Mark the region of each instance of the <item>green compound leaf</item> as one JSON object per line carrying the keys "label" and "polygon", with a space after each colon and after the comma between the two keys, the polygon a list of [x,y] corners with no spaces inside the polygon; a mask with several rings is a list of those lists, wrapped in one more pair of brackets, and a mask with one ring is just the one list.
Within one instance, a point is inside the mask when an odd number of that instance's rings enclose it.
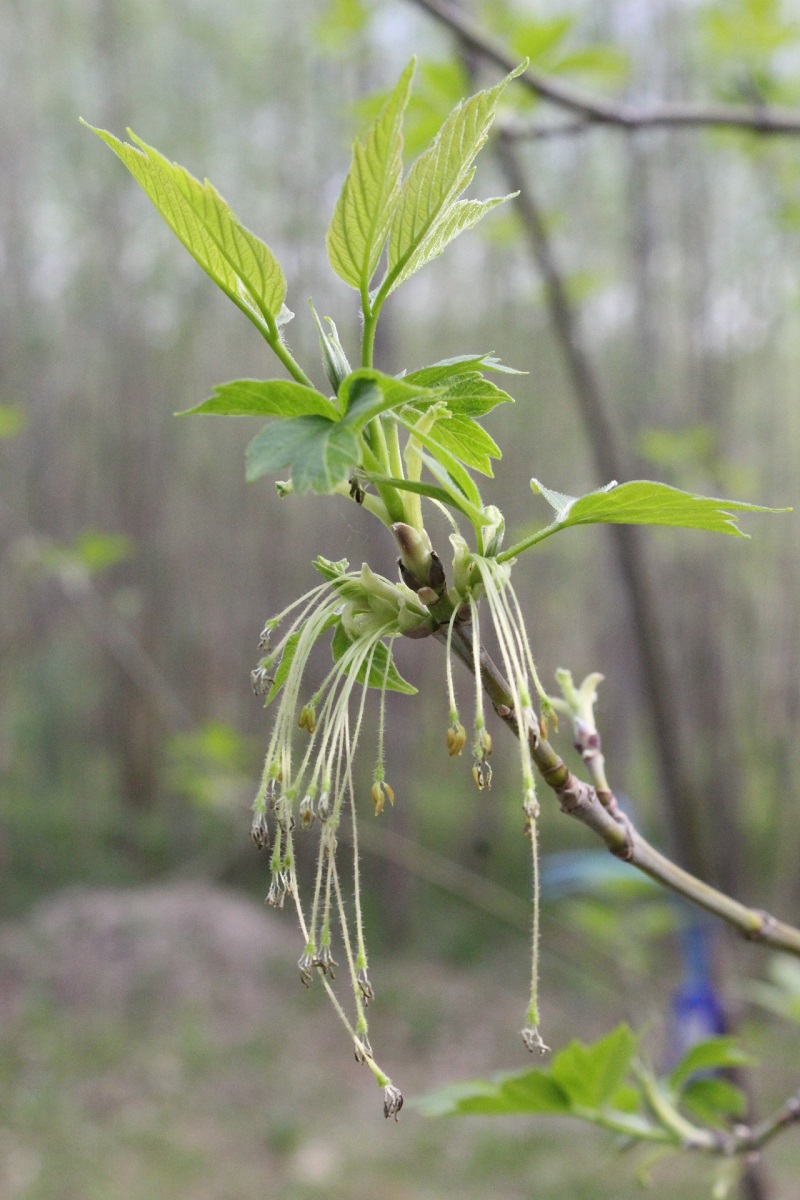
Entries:
{"label": "green compound leaf", "polygon": [[736,514],[740,512],[787,512],[787,508],[775,509],[748,503],[710,498],[683,491],[665,484],[647,481],[636,481],[618,485],[614,483],[578,498],[550,490],[534,479],[530,482],[534,494],[542,494],[556,512],[556,520],[540,535],[545,536],[569,526],[597,523],[652,525],[699,529],[745,537],[749,537],[738,527]]}
{"label": "green compound leaf", "polygon": [[[356,676],[357,682],[381,690],[384,686],[389,690],[409,695],[417,694],[418,689],[406,681],[397,671],[389,649],[385,643],[379,642],[376,646],[371,658],[362,663]],[[339,623],[332,639],[332,652],[334,661],[338,661],[354,642]],[[368,660],[370,664],[368,678],[367,673]]]}
{"label": "green compound leaf", "polygon": [[689,1083],[681,1097],[681,1105],[697,1119],[712,1126],[722,1126],[732,1118],[743,1120],[747,1112],[747,1100],[742,1090],[723,1079],[715,1078],[702,1078]]}
{"label": "green compound leaf", "polygon": [[441,254],[446,245],[461,232],[473,226],[492,208],[510,197],[496,198],[485,201],[457,201],[474,176],[474,160],[487,139],[500,97],[510,81],[524,69],[524,64],[497,85],[461,102],[444,122],[430,147],[416,161],[402,185],[390,231],[387,274],[388,294],[429,261]]}
{"label": "green compound leaf", "polygon": [[703,1041],[693,1046],[686,1054],[670,1076],[670,1084],[675,1088],[682,1088],[693,1075],[698,1072],[736,1067],[756,1066],[757,1061],[738,1044],[735,1039],[729,1036],[718,1036]]}
{"label": "green compound leaf", "polygon": [[388,235],[402,181],[403,119],[410,93],[414,64],[412,60],[362,142],[357,139],[354,144],[351,167],[336,205],[326,238],[329,261],[335,272],[351,287],[366,292],[377,267]]}
{"label": "green compound leaf", "polygon": [[320,494],[329,494],[347,480],[359,461],[360,449],[357,435],[350,426],[318,415],[312,415],[271,423],[252,440],[246,451],[246,476],[249,482],[267,474],[289,467],[295,492],[301,494],[311,491]]}
{"label": "green compound leaf", "polygon": [[202,184],[182,167],[170,161],[129,131],[135,146],[123,142],[107,131],[87,125],[111,148],[128,168],[177,237],[206,273],[270,341],[277,338],[277,327],[291,316],[284,306],[286,282],[280,266],[267,246],[240,223],[222,197],[207,180]]}
{"label": "green compound leaf", "polygon": [[466,466],[492,478],[491,458],[502,458],[501,451],[489,434],[470,417],[446,415],[437,421],[430,431],[431,444],[437,444]]}
{"label": "green compound leaf", "polygon": [[421,432],[416,423],[416,414],[401,412],[396,419],[413,434],[415,440],[431,453],[421,456],[425,464],[440,484],[448,490],[454,487],[458,493],[476,513],[483,511],[483,504],[478,490],[472,478],[455,456],[443,446],[428,432]]}
{"label": "green compound leaf", "polygon": [[569,1114],[570,1108],[569,1100],[557,1084],[543,1071],[530,1070],[510,1076],[500,1077],[494,1081],[475,1080],[451,1084],[419,1099],[417,1105],[426,1116],[538,1114]]}
{"label": "green compound leaf", "polygon": [[554,1058],[550,1073],[552,1079],[559,1084],[573,1105],[599,1109],[609,1101],[621,1086],[629,1069],[639,1041],[624,1022],[604,1038],[589,1047],[576,1040],[572,1042]]}
{"label": "green compound leaf", "polygon": [[338,395],[339,402],[345,421],[359,431],[378,414],[426,398],[435,399],[435,394],[424,386],[415,385],[404,379],[386,375],[372,368],[362,368],[351,373],[341,384]]}
{"label": "green compound leaf", "polygon": [[[618,1092],[629,1069],[638,1044],[638,1038],[623,1024],[591,1047],[575,1041],[554,1057],[550,1071],[533,1069],[501,1075],[493,1080],[459,1083],[440,1090],[421,1100],[421,1108],[429,1115],[477,1114],[486,1115],[529,1114],[571,1114],[587,1117],[605,1107]],[[627,1116],[635,1123],[633,1114],[615,1113],[620,1122]]]}
{"label": "green compound leaf", "polygon": [[453,415],[476,418],[484,415],[501,403],[514,401],[512,397],[483,376],[481,370],[501,369],[492,365],[495,361],[489,356],[439,363],[404,376],[406,382],[437,389],[436,399],[446,404],[448,409]]}
{"label": "green compound leaf", "polygon": [[318,415],[333,419],[338,415],[329,399],[313,389],[290,380],[270,380],[266,381],[243,379],[216,386],[212,397],[192,408],[175,415],[181,416],[199,414],[290,418],[303,416]]}

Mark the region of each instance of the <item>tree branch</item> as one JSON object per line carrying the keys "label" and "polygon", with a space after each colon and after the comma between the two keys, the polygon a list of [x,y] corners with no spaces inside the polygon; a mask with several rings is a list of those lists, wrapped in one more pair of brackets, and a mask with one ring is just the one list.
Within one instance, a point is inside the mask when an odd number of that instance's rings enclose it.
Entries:
{"label": "tree branch", "polygon": [[[600,98],[529,67],[517,81],[539,98],[579,116],[584,129],[600,125],[629,132],[657,128],[689,129],[704,128],[728,128],[748,131],[763,135],[800,135],[800,113],[791,109],[757,103],[750,105],[731,105],[708,103],[666,103],[639,107]],[[518,60],[448,0],[410,0],[459,37],[465,46],[507,73],[518,65]],[[508,128],[509,136],[521,138],[540,136],[541,127],[521,123]],[[577,132],[576,126],[570,126],[568,132]]]}
{"label": "tree branch", "polygon": [[[603,804],[595,789],[572,773],[546,738],[533,731],[530,735],[531,754],[544,781],[556,793],[562,811],[581,822],[603,842],[611,853],[672,891],[717,916],[736,928],[748,939],[800,957],[800,930],[761,910],[750,908],[687,872],[658,851],[635,829],[628,817],[616,812],[613,804]],[[505,679],[486,651],[482,649],[480,660],[481,683],[497,714],[515,736],[519,737],[519,729],[513,709],[513,696]],[[456,624],[453,629],[452,650],[474,675],[471,636],[464,624]],[[441,629],[435,636],[446,643],[446,631]]]}
{"label": "tree branch", "polygon": [[[684,765],[687,757],[681,744],[675,753],[675,740],[684,737],[682,728],[676,725],[675,714],[680,711],[679,693],[668,653],[654,583],[639,529],[614,525],[608,530],[617,558],[621,580],[628,600],[642,678],[642,691],[649,719],[665,806],[672,815],[672,830],[679,859],[696,874],[709,875],[711,866],[704,852],[698,817],[697,789]],[[518,193],[514,203],[521,220],[525,238],[544,282],[550,317],[567,368],[599,483],[628,478],[630,474],[612,411],[584,343],[579,321],[572,307],[543,218],[521,166],[516,146],[502,136],[497,143],[497,153],[510,190]]]}

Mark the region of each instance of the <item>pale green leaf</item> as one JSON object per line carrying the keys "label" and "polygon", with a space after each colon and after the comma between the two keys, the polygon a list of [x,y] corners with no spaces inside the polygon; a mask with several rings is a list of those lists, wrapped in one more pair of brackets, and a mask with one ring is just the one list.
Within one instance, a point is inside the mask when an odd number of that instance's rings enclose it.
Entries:
{"label": "pale green leaf", "polygon": [[[465,417],[481,417],[501,403],[514,401],[510,395],[485,378],[478,369],[470,369],[462,365],[461,369],[442,364],[422,369],[405,377],[407,382],[437,389],[436,400],[444,403],[453,415]],[[481,360],[467,360],[472,362]]]}
{"label": "pale green leaf", "polygon": [[623,1023],[600,1041],[588,1046],[576,1040],[555,1056],[550,1073],[552,1078],[561,1088],[575,1106],[599,1109],[615,1094],[622,1084],[629,1069],[638,1044],[638,1037]]}
{"label": "pale green leaf", "polygon": [[247,480],[252,481],[265,474],[289,468],[295,492],[301,494],[311,491],[321,494],[330,494],[339,485],[347,481],[359,460],[359,443],[356,433],[347,424],[330,420],[322,416],[312,415],[271,423],[253,439],[247,449]]}
{"label": "pale green leaf", "polygon": [[364,29],[369,15],[369,11],[363,0],[329,0],[323,7],[323,12],[314,23],[313,29],[316,41],[325,49],[332,52],[344,51],[350,53],[354,40]]}
{"label": "pale green leaf", "polygon": [[516,54],[529,58],[531,62],[537,65],[544,63],[548,65],[552,62],[556,52],[575,25],[575,18],[571,16],[560,16],[555,18],[529,19],[525,20],[515,19],[509,32],[509,43]]}
{"label": "pale green leaf", "polygon": [[709,1125],[723,1126],[731,1118],[743,1119],[747,1114],[747,1102],[743,1091],[726,1080],[719,1078],[701,1078],[690,1082],[681,1095],[681,1106],[697,1119]]}
{"label": "pale green leaf", "polygon": [[337,414],[330,400],[315,390],[290,380],[270,380],[266,381],[243,379],[216,386],[212,397],[192,408],[176,414],[180,416],[197,414],[271,417],[288,418],[313,415],[335,418]]}
{"label": "pale green leaf", "polygon": [[426,387],[414,384],[406,379],[386,375],[373,368],[360,368],[349,375],[341,384],[338,395],[340,407],[344,415],[344,420],[359,430],[380,413],[417,401],[425,397],[435,398],[435,394]]}
{"label": "pale green leaf", "polygon": [[448,413],[434,424],[430,431],[431,442],[443,448],[467,467],[478,471],[492,478],[491,458],[502,458],[500,449],[488,433],[470,417],[452,416]]}
{"label": "pale green leaf", "polygon": [[490,352],[481,355],[467,354],[440,360],[429,366],[410,373],[408,377],[415,376],[428,376],[430,381],[426,386],[431,386],[435,383],[448,379],[461,373],[467,373],[481,370],[507,374],[526,375],[526,371],[518,370],[503,363]]}
{"label": "pale green leaf", "polygon": [[718,1036],[703,1041],[693,1046],[686,1054],[670,1076],[670,1084],[676,1088],[681,1088],[691,1076],[697,1072],[734,1067],[754,1066],[757,1061],[739,1045],[731,1036]]}
{"label": "pale green leaf", "polygon": [[534,479],[530,482],[534,493],[544,495],[557,515],[547,534],[572,526],[599,523],[651,525],[699,529],[747,537],[738,526],[736,514],[740,512],[785,512],[791,509],[774,509],[748,503],[710,498],[683,491],[664,484],[647,481],[636,481],[618,485],[614,483],[578,498],[552,491]]}
{"label": "pale green leaf", "polygon": [[277,337],[277,326],[291,315],[284,305],[286,283],[282,270],[268,247],[240,223],[225,201],[208,181],[201,183],[182,167],[172,162],[128,131],[136,146],[123,142],[107,131],[87,126],[106,142],[127,167],[184,246],[208,275],[269,339]]}
{"label": "pale green leaf", "polygon": [[378,265],[388,234],[401,186],[403,140],[402,129],[403,117],[409,98],[414,66],[412,59],[362,142],[357,139],[354,145],[351,167],[336,205],[326,238],[329,261],[336,273],[353,288],[365,291]]}
{"label": "pale green leaf", "polygon": [[539,1114],[568,1114],[570,1110],[569,1100],[560,1087],[544,1071],[528,1070],[494,1080],[480,1080],[451,1084],[419,1099],[416,1104],[427,1116]]}
{"label": "pale green leaf", "polygon": [[[467,502],[477,510],[483,509],[479,491],[471,477],[455,456],[448,451],[428,432],[423,432],[416,427],[415,420],[401,411],[396,418],[414,435],[417,442],[429,450],[430,454],[422,457],[425,463],[440,483],[447,487],[453,483]],[[444,479],[449,479],[449,485]]]}
{"label": "pale green leaf", "polygon": [[440,256],[448,244],[461,233],[475,226],[489,211],[512,198],[516,193],[500,197],[494,197],[484,201],[474,200],[458,200],[453,202],[442,219],[432,225],[426,236],[421,239],[413,253],[409,255],[402,269],[395,279],[390,290],[394,289],[429,262]]}
{"label": "pale green leaf", "polygon": [[[488,210],[478,202],[470,202],[453,212],[454,206],[474,175],[474,159],[487,139],[500,97],[510,81],[521,71],[522,67],[493,87],[461,102],[446,119],[431,145],[414,164],[402,186],[390,230],[387,275],[388,293],[429,259],[436,256],[457,233],[473,225]],[[484,202],[488,206],[500,200]]]}
{"label": "pale green leaf", "polygon": [[[372,688],[381,689],[385,686],[389,690],[409,695],[417,693],[418,689],[406,681],[396,669],[389,647],[384,642],[379,642],[369,658],[362,663],[356,675],[356,681]],[[353,642],[339,623],[332,641],[332,652],[334,661],[338,661]],[[369,661],[369,674],[366,673]]]}

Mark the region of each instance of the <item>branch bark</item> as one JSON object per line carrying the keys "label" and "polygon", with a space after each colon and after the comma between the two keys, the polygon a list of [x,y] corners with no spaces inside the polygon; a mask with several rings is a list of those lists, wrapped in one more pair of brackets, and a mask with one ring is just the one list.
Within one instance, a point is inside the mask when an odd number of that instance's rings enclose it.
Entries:
{"label": "branch bark", "polygon": [[[541,99],[576,115],[580,121],[559,131],[573,133],[599,126],[630,132],[658,128],[730,128],[766,135],[800,136],[800,113],[792,109],[764,104],[732,105],[709,103],[664,103],[639,107],[600,98],[529,67],[517,81]],[[463,45],[506,73],[518,66],[518,60],[448,0],[410,0],[459,37]],[[520,123],[509,127],[510,137],[525,138],[539,137],[543,131],[536,125]]]}
{"label": "branch bark", "polygon": [[[800,930],[763,911],[745,905],[686,871],[657,850],[638,832],[627,816],[617,813],[612,805],[604,805],[593,787],[573,774],[547,739],[534,732],[529,736],[531,753],[543,780],[558,798],[562,812],[578,820],[600,839],[611,853],[678,895],[712,913],[735,928],[748,939],[800,957]],[[482,649],[480,661],[481,683],[498,716],[515,736],[519,738],[519,729],[513,709],[513,697],[507,682],[486,651]],[[456,624],[453,629],[452,646],[454,654],[474,674],[471,634],[465,625]],[[446,643],[446,632],[442,628],[435,636]]]}
{"label": "branch bark", "polygon": [[[694,874],[709,875],[713,865],[706,860],[698,817],[700,811],[696,789],[687,768],[677,716],[680,711],[679,696],[667,650],[654,584],[638,529],[615,526],[609,528],[631,614],[642,678],[643,694],[649,718],[665,805],[672,815],[673,837],[678,857]],[[514,202],[522,222],[525,237],[544,282],[552,324],[568,371],[600,484],[630,476],[615,422],[596,373],[584,347],[583,338],[556,261],[547,230],[513,144],[502,136],[496,150],[510,189],[519,193]]]}

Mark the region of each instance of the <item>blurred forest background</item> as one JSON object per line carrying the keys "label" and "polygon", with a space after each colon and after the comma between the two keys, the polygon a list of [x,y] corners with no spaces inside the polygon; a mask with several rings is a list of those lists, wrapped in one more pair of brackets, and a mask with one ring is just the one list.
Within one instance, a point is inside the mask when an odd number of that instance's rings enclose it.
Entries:
{"label": "blurred forest background", "polygon": [[[577,1197],[637,1194],[632,1170],[604,1143],[555,1124],[434,1123],[410,1112],[391,1130],[320,996],[300,990],[293,964],[301,948],[291,915],[261,910],[268,869],[249,843],[249,809],[268,722],[248,683],[263,620],[313,584],[316,553],[394,574],[394,547],[354,505],[309,497],[278,500],[270,483],[244,484],[243,457],[251,422],[173,419],[226,379],[279,374],[267,348],[187,256],[120,165],[78,123],[78,115],[121,136],[126,126],[217,188],[284,265],[295,319],[286,332],[299,362],[319,362],[308,296],[356,352],[356,303],[327,266],[323,236],[372,93],[391,85],[413,52],[420,57],[408,142],[417,153],[461,94],[496,78],[411,2],[176,0],[11,0],[0,8],[0,647],[0,1192],[13,1200],[155,1197]],[[488,493],[522,530],[546,519],[528,479],[574,494],[603,483],[604,446],[580,401],[589,385],[609,421],[626,478],[650,477],[708,494],[797,507],[800,439],[800,138],[701,130],[585,128],[519,92],[513,117],[540,133],[481,163],[479,195],[507,193],[512,170],[523,170],[538,222],[509,205],[404,288],[385,313],[377,362],[391,373],[462,353],[491,351],[529,374],[512,378],[515,401],[490,419],[505,456]],[[635,609],[622,545],[600,530],[576,530],[530,554],[517,569],[539,671],[604,672],[599,714],[611,779],[646,836],[741,899],[796,922],[800,688],[800,543],[796,515],[746,520],[752,542],[654,530],[631,551],[653,607]],[[408,1096],[454,1078],[524,1065],[518,1037],[526,996],[529,871],[512,762],[505,771],[499,730],[494,790],[475,792],[467,765],[447,760],[442,647],[409,642],[400,665],[421,695],[392,698],[386,771],[399,802],[368,830],[365,866],[378,998],[373,1039]],[[622,1018],[648,1030],[653,1058],[669,1057],[676,995],[700,973],[764,1061],[756,1101],[775,1105],[797,1086],[800,1059],[795,1028],[766,1010],[797,1007],[785,965],[705,926],[710,957],[687,956],[684,911],[599,858],[588,836],[544,802],[544,1029],[550,1044],[598,1036]],[[677,98],[800,107],[800,4],[794,1],[486,0],[466,6],[517,57],[585,91],[638,104]],[[795,1197],[800,1154],[791,1135],[775,1148],[760,1196]],[[703,1164],[652,1177],[656,1196],[702,1195]],[[554,324],[553,287],[569,307],[572,341]],[[654,699],[654,661],[665,686]]]}

